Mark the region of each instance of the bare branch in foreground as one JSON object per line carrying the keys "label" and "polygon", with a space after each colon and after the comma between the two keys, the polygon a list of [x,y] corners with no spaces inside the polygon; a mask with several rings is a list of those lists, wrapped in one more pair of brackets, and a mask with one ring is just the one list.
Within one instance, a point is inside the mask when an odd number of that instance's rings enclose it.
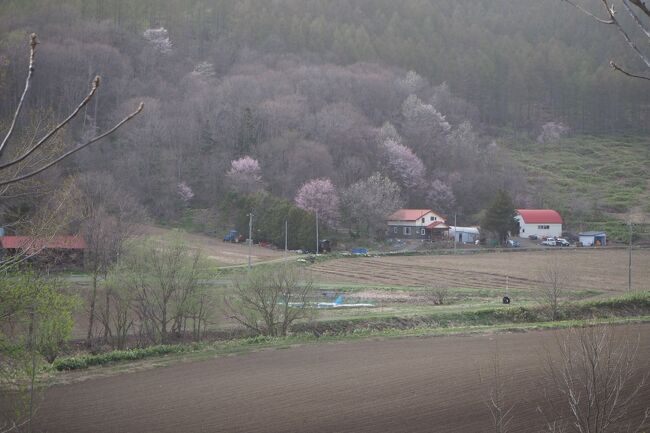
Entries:
{"label": "bare branch in foreground", "polygon": [[109,135],[114,132],[127,122],[140,113],[144,107],[144,103],[141,102],[138,108],[132,113],[123,119],[113,127],[107,131],[76,147],[65,153],[49,163],[31,172],[24,175],[18,176],[8,180],[0,181],[0,186],[15,183],[32,177],[44,171],[75,153],[95,142]]}
{"label": "bare branch in foreground", "polygon": [[0,158],[7,143],[12,136],[17,119],[18,118],[27,93],[30,87],[31,82],[34,70],[34,64],[36,48],[38,42],[36,33],[32,33],[30,37],[31,38],[30,45],[30,51],[28,71],[25,86],[17,107],[14,113],[11,125],[0,146]]}
{"label": "bare branch in foreground", "polygon": [[630,77],[640,79],[649,80],[650,82],[650,77],[642,76],[643,75],[638,75],[628,72],[614,62],[610,60],[610,66],[614,69]]}
{"label": "bare branch in foreground", "polygon": [[96,76],[92,83],[91,89],[89,93],[69,116],[68,116],[61,122],[48,132],[31,148],[22,155],[11,161],[0,165],[0,170],[7,168],[24,160],[46,142],[55,134],[76,117],[82,108],[88,104],[96,92],[100,84],[100,77]]}
{"label": "bare branch in foreground", "polygon": [[[63,160],[93,143],[111,134],[142,111],[144,105],[141,103],[136,111],[127,116],[114,126],[104,133],[97,136],[82,144],[77,146],[61,155],[48,163],[43,160],[37,163],[37,168],[30,172],[22,175],[15,173],[7,175],[6,169],[20,163],[29,157],[52,138],[54,135],[71,122],[92,99],[95,95],[100,84],[100,77],[98,76],[93,79],[91,88],[88,94],[66,118],[50,130],[34,145],[11,161],[5,163],[0,165],[0,176],[5,170],[5,179],[0,180],[0,186],[3,186],[19,182],[32,177],[44,171]],[[27,74],[26,83],[8,131],[0,144],[0,158],[13,134],[16,122],[22,109],[25,99],[30,87],[34,71],[34,65],[36,49],[38,42],[36,33],[31,33],[29,69]]]}
{"label": "bare branch in foreground", "polygon": [[580,5],[576,3],[571,0],[562,0],[564,1],[580,11],[585,14],[591,17],[598,22],[604,24],[613,24],[612,20],[604,19],[598,17],[592,13],[588,10],[584,8]]}

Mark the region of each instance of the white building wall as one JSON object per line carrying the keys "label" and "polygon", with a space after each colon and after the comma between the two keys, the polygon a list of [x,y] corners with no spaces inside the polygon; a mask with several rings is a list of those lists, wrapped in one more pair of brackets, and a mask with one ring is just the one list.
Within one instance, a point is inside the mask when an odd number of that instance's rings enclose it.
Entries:
{"label": "white building wall", "polygon": [[388,225],[393,226],[402,226],[421,227],[425,227],[433,222],[438,221],[443,221],[444,223],[444,218],[434,212],[430,212],[414,221],[388,221]]}
{"label": "white building wall", "polygon": [[579,242],[584,246],[593,246],[595,242],[595,236],[592,235],[588,236],[581,236],[583,235],[579,236]]}
{"label": "white building wall", "polygon": [[560,237],[562,234],[562,224],[545,224],[541,223],[529,224],[524,223],[522,218],[519,215],[515,217],[519,222],[520,226],[520,230],[519,237],[523,238],[527,238],[531,235],[536,235],[539,237]]}

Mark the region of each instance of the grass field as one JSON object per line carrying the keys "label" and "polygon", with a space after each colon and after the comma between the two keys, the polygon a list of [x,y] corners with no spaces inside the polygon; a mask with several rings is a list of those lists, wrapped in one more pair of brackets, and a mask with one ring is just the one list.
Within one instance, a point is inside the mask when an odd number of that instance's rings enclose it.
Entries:
{"label": "grass field", "polygon": [[596,210],[615,213],[624,213],[630,211],[650,215],[650,208],[647,200],[650,177],[647,167],[650,156],[650,141],[646,138],[611,138],[575,137],[566,138],[554,143],[531,143],[523,149],[513,143],[509,147],[512,155],[523,164],[531,179],[545,179],[548,198],[555,198],[566,206],[576,200],[576,195],[586,202],[592,204]]}

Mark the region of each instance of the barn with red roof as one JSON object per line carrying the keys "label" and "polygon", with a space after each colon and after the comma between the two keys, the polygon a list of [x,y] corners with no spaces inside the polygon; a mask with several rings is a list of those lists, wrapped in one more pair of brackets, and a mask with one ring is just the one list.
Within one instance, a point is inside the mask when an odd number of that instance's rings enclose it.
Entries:
{"label": "barn with red roof", "polygon": [[560,237],[562,234],[562,227],[563,221],[561,216],[557,211],[549,209],[517,209],[515,218],[519,224],[519,236],[523,238],[527,238],[531,236],[536,236],[540,238],[545,237]]}
{"label": "barn with red roof", "polygon": [[443,216],[429,209],[400,209],[388,217],[388,225],[387,238],[426,240],[431,240],[442,239],[447,235],[449,228]]}

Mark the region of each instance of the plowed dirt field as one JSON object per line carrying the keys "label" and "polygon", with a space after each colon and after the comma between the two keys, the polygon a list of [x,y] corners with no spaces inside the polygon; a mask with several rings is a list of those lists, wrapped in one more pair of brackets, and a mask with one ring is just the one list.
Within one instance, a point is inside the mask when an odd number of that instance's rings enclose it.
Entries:
{"label": "plowed dirt field", "polygon": [[[489,253],[469,255],[436,255],[354,258],[331,260],[310,267],[316,281],[371,284],[393,286],[422,286],[435,285],[448,288],[501,289],[506,286],[506,276],[511,289],[532,289],[540,284],[541,276],[556,261],[565,269],[566,277],[563,281],[569,290],[594,290],[613,293],[627,290],[628,278],[628,251],[621,249],[574,249],[566,250],[550,249],[532,252]],[[650,250],[634,250],[632,281],[633,289],[647,290],[650,279]]]}
{"label": "plowed dirt field", "polygon": [[[490,431],[490,416],[485,404],[490,376],[479,379],[479,369],[487,371],[497,343],[501,355],[506,387],[506,401],[516,403],[511,432],[532,432],[543,426],[543,420],[534,408],[545,403],[540,393],[541,367],[546,345],[553,347],[554,331],[522,333],[457,337],[412,338],[315,345],[265,351],[183,364],[52,387],[46,391],[45,400],[37,413],[38,430],[53,433],[94,432],[98,433],[137,432],[248,432],[475,432]],[[650,325],[638,325],[632,329],[641,334],[639,360],[650,359]],[[650,387],[637,397],[629,418],[638,418],[644,405],[650,404]]]}

